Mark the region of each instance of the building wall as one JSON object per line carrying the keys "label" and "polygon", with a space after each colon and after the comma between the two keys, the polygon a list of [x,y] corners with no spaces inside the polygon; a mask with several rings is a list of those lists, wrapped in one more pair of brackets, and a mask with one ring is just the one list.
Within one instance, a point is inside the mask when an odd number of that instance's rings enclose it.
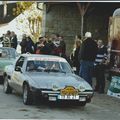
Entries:
{"label": "building wall", "polygon": [[[80,35],[81,24],[81,20],[79,11],[77,6],[76,3],[63,3],[55,4],[55,3],[48,6],[48,4],[46,4],[46,25],[46,34],[57,33],[63,35],[67,44],[67,53],[70,53],[73,47],[75,35]],[[84,17],[84,34],[86,31],[90,31],[92,34],[94,39],[103,39],[105,43],[107,43],[108,27],[109,22],[109,18],[112,14],[114,10],[118,7],[118,4],[116,3],[91,3],[87,12],[85,16]]]}

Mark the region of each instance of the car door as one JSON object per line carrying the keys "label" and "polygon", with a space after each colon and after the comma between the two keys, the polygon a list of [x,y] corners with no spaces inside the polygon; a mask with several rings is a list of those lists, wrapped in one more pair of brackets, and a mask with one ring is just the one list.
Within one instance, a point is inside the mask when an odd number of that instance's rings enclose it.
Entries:
{"label": "car door", "polygon": [[23,79],[23,75],[22,71],[25,60],[25,57],[21,56],[16,63],[14,72],[13,73],[12,78],[13,86],[12,86],[17,92],[21,92],[21,88],[22,90],[21,86],[22,87],[21,85],[23,80],[21,79]]}

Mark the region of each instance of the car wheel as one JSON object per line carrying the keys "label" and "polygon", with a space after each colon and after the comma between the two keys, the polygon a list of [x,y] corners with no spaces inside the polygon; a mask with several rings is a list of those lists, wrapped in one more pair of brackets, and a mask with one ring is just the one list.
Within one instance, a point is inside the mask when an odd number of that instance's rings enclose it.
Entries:
{"label": "car wheel", "polygon": [[80,106],[84,107],[86,104],[86,102],[80,102]]}
{"label": "car wheel", "polygon": [[9,85],[8,81],[8,77],[6,76],[4,79],[3,89],[5,93],[10,94],[8,93],[12,93],[12,89]]}
{"label": "car wheel", "polygon": [[31,92],[28,84],[24,84],[23,89],[23,103],[26,105],[31,105],[33,103],[32,94]]}

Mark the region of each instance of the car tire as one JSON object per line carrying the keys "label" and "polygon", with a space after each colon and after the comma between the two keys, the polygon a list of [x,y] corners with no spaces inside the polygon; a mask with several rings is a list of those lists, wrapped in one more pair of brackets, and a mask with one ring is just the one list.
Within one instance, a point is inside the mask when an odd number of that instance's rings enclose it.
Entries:
{"label": "car tire", "polygon": [[83,107],[86,105],[86,102],[80,102],[80,106]]}
{"label": "car tire", "polygon": [[32,96],[32,92],[31,92],[28,84],[24,84],[23,87],[23,103],[26,105],[31,105],[33,102]]}
{"label": "car tire", "polygon": [[3,86],[3,91],[7,94],[8,94],[12,93],[12,89],[9,85],[8,78],[9,77],[5,76]]}

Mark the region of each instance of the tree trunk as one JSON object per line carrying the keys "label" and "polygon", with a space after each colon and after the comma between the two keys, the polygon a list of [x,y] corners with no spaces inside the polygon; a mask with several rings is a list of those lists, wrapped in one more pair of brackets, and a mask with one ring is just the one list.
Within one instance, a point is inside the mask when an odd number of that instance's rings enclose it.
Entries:
{"label": "tree trunk", "polygon": [[83,39],[83,34],[84,22],[84,15],[81,15],[81,36]]}
{"label": "tree trunk", "polygon": [[80,34],[81,32],[81,38],[83,38],[84,26],[84,16],[90,4],[90,3],[85,4],[79,3],[77,1],[77,5],[81,16],[81,29]]}

